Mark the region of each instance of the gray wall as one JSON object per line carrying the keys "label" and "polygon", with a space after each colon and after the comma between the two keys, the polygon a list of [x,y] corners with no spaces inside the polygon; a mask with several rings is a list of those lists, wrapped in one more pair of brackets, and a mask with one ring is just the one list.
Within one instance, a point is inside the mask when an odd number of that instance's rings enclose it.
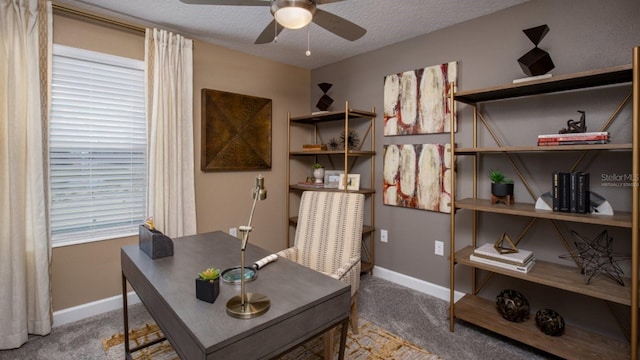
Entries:
{"label": "gray wall", "polygon": [[[631,63],[631,48],[640,45],[640,3],[636,0],[534,0],[527,3],[324,67],[312,70],[310,110],[315,111],[315,103],[322,94],[315,84],[326,82],[334,84],[329,93],[339,108],[348,99],[352,108],[369,109],[374,105],[378,114],[376,125],[376,167],[375,222],[377,228],[389,230],[389,243],[381,243],[376,231],[376,262],[378,266],[446,287],[449,283],[448,258],[434,255],[434,240],[445,241],[445,256],[449,251],[449,214],[444,214],[382,205],[382,164],[383,145],[390,144],[448,143],[448,134],[434,135],[383,137],[382,124],[383,96],[383,79],[386,75],[452,61],[458,61],[458,90],[470,90],[504,84],[524,76],[516,60],[533,47],[521,30],[547,23],[550,31],[539,46],[550,53],[555,65],[552,74],[561,75]],[[536,134],[557,132],[570,118],[577,119],[576,110],[586,110],[589,130],[598,130],[628,90],[628,88],[591,91],[486,106],[488,121],[501,124],[499,132],[507,144],[534,145]],[[604,186],[598,179],[602,173],[629,173],[630,156],[617,153],[608,157],[591,159],[587,168],[592,174],[592,188],[606,196],[616,208],[630,210],[629,192]],[[555,156],[551,159],[521,156],[516,160],[525,164],[524,174],[531,176],[534,189],[539,194],[547,191],[552,166],[563,170],[574,160]],[[521,244],[522,248],[535,248],[537,257],[550,261],[561,262],[556,255],[566,252],[557,241],[548,240],[549,224],[537,226]],[[523,218],[483,216],[483,242],[494,242],[505,228],[513,238],[521,231]],[[576,308],[591,306],[589,299],[562,296],[559,304],[550,300],[545,290],[518,284],[531,293],[532,307],[553,306],[571,313]],[[459,109],[457,143],[471,146],[471,110],[461,105]],[[458,159],[458,195],[469,196],[472,173],[469,159]],[[629,142],[630,106],[611,129],[614,142]],[[504,159],[491,157],[482,161],[480,193],[488,193],[488,183],[483,180],[486,169],[498,167],[515,177],[514,173]],[[456,242],[456,248],[470,244],[468,215],[463,212],[457,218],[456,233],[464,236]],[[627,250],[629,232],[610,229],[623,248]],[[528,202],[534,201],[516,181],[516,200]],[[460,270],[458,290],[469,290],[468,272]],[[578,229],[592,236],[603,229],[586,226]],[[489,298],[496,295],[493,288],[487,292]],[[490,145],[484,134],[482,144]],[[584,320],[584,326],[596,325]]]}

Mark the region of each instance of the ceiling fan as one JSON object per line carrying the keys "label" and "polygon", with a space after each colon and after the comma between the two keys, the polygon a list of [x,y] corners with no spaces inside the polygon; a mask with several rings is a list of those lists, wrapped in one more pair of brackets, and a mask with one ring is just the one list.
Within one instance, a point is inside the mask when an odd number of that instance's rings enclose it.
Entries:
{"label": "ceiling fan", "polygon": [[179,0],[187,4],[216,5],[239,6],[269,6],[274,19],[265,28],[254,43],[261,44],[272,42],[283,29],[283,28],[296,29],[302,28],[312,21],[321,27],[347,40],[354,41],[360,38],[366,33],[365,29],[341,17],[318,8],[316,7],[319,5],[340,1],[344,0]]}

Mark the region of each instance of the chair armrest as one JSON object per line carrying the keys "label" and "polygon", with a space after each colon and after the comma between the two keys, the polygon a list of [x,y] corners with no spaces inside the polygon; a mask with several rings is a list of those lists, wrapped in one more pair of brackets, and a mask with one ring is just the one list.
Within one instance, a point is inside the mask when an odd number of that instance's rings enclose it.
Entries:
{"label": "chair armrest", "polygon": [[361,257],[353,257],[349,259],[349,262],[343,265],[337,269],[335,273],[330,275],[336,279],[341,281],[351,286],[351,296],[353,297],[359,289],[360,280],[361,262]]}
{"label": "chair armrest", "polygon": [[298,249],[293,247],[292,248],[288,248],[283,250],[275,254],[279,257],[285,258],[291,260],[295,262],[297,262],[298,254]]}
{"label": "chair armrest", "polygon": [[334,274],[330,275],[337,279],[341,280],[354,271],[357,271],[359,276],[360,268],[360,262],[361,260],[359,256],[357,257],[351,257],[348,262],[344,264],[336,270]]}

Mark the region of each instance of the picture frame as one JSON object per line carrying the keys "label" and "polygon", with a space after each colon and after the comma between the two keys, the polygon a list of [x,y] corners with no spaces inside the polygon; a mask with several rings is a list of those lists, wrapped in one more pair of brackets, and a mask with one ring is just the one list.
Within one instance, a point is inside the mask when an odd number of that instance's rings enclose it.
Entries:
{"label": "picture frame", "polygon": [[340,170],[325,170],[324,175],[324,187],[327,188],[338,188],[340,181],[340,175],[344,175],[344,171]]}
{"label": "picture frame", "polygon": [[265,170],[271,169],[272,155],[272,100],[264,98],[209,89],[201,89],[201,137],[201,172]]}
{"label": "picture frame", "polygon": [[[346,189],[352,191],[358,191],[360,187],[360,174],[347,174],[347,179],[346,183],[347,187]],[[338,189],[340,190],[344,190],[345,188],[345,175],[341,174],[339,178],[339,182]]]}

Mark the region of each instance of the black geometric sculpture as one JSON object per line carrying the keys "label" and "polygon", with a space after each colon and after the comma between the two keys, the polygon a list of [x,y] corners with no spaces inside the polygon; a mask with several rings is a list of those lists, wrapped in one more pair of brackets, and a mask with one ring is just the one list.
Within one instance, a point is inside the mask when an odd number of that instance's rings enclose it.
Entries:
{"label": "black geometric sculpture", "polygon": [[326,83],[320,83],[318,85],[323,92],[323,96],[321,97],[316,105],[317,108],[322,111],[327,111],[329,107],[333,102],[333,99],[326,94],[328,91],[332,86],[332,84]]}
{"label": "black geometric sculpture", "polygon": [[558,257],[565,259],[572,259],[577,260],[585,280],[585,284],[589,285],[597,275],[602,274],[617,282],[620,286],[625,286],[622,276],[624,272],[618,262],[629,260],[630,256],[626,254],[617,253],[613,251],[613,238],[609,237],[607,230],[603,231],[593,239],[586,239],[574,230],[570,230],[571,234],[574,238],[574,244],[576,249],[571,251],[567,254],[563,254]]}
{"label": "black geometric sculpture", "polygon": [[552,61],[550,55],[545,51],[539,48],[538,45],[540,42],[549,31],[547,24],[523,30],[526,36],[534,43],[535,47],[517,60],[524,73],[529,76],[536,76],[545,74],[554,68],[555,66]]}

